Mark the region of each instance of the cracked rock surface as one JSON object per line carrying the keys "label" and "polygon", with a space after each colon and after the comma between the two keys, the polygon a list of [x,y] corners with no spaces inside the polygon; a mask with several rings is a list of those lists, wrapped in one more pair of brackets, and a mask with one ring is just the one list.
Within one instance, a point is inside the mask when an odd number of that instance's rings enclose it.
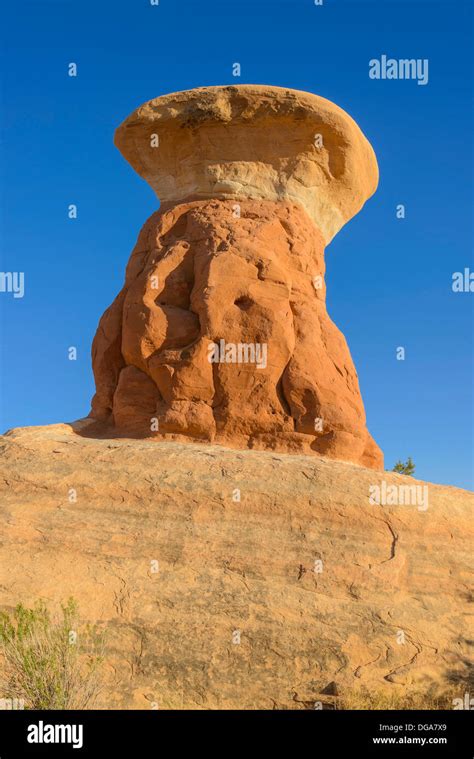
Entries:
{"label": "cracked rock surface", "polygon": [[[152,701],[165,708],[310,708],[328,692],[343,694],[359,686],[402,694],[455,685],[461,699],[469,687],[469,664],[472,639],[471,547],[473,494],[455,488],[422,483],[412,478],[312,456],[279,454],[266,451],[234,450],[213,444],[90,438],[91,419],[76,424],[17,429],[0,438],[2,540],[0,548],[0,605],[5,609],[42,598],[54,609],[70,595],[78,599],[82,620],[107,627],[106,673],[108,680],[99,707],[149,708]],[[369,503],[369,488],[384,481],[387,486],[428,486],[428,507],[424,512],[413,505],[383,506]],[[69,502],[70,487],[76,489],[76,502]]]}

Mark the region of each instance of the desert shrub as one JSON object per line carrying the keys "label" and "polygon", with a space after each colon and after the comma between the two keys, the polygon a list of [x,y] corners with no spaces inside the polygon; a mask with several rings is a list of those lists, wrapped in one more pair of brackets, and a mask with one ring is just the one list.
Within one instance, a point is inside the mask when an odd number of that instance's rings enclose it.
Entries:
{"label": "desert shrub", "polygon": [[32,609],[19,604],[12,613],[0,612],[0,653],[3,659],[0,676],[0,696],[9,699],[23,699],[26,709],[82,709],[91,708],[101,689],[101,667],[103,660],[103,636],[88,625],[80,631],[77,604],[71,597],[66,604],[61,606],[61,615],[53,619],[44,603],[39,600]]}
{"label": "desert shrub", "polygon": [[402,462],[401,460],[397,461],[392,470],[393,471],[402,474],[410,476],[414,474],[415,470],[415,466],[413,462],[411,457],[408,457],[407,462]]}

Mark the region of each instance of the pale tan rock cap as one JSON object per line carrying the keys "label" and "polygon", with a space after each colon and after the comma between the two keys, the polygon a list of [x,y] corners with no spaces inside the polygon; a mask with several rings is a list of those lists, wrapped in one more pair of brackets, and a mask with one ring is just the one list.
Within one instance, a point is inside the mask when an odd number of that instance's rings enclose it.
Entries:
{"label": "pale tan rock cap", "polygon": [[264,85],[206,87],[170,94],[151,100],[138,108],[115,131],[115,144],[129,163],[152,187],[162,203],[178,203],[188,199],[222,199],[243,198],[296,201],[302,205],[321,231],[327,244],[348,220],[354,216],[375,191],[378,181],[377,161],[372,147],[356,123],[347,113],[327,99],[306,92]]}

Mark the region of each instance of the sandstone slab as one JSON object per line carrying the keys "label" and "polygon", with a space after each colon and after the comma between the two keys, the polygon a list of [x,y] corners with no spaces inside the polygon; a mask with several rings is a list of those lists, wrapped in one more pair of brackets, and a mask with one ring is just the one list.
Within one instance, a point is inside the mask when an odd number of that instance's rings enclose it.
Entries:
{"label": "sandstone slab", "polygon": [[[311,456],[292,456],[263,451],[241,451],[205,444],[88,438],[91,421],[76,424],[14,430],[0,439],[1,510],[0,603],[3,609],[42,598],[53,607],[72,594],[78,601],[83,619],[107,628],[107,684],[100,708],[241,708],[311,708],[330,691],[343,695],[363,686],[374,695],[382,691],[408,697],[416,690],[423,692],[454,687],[460,698],[469,690],[472,643],[472,494],[458,489],[417,482],[411,478]],[[384,481],[388,485],[428,486],[429,506],[423,511],[411,505],[382,506],[369,503],[369,488]],[[70,502],[71,487],[78,497]]]}

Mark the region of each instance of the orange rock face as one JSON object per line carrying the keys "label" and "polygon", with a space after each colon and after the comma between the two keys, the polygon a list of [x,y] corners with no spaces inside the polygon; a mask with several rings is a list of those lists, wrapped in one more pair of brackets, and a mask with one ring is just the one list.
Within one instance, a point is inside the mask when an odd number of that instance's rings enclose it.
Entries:
{"label": "orange rock face", "polygon": [[[235,447],[321,454],[378,469],[383,467],[382,453],[368,432],[356,373],[345,339],[328,316],[325,303],[324,248],[329,235],[322,232],[299,199],[245,197],[245,184],[242,180],[233,198],[205,186],[210,198],[180,198],[179,189],[144,225],[128,265],[124,287],[102,318],[93,344],[93,366],[97,390],[90,415],[124,435],[216,442]],[[198,163],[210,165],[198,152],[191,157],[189,171]],[[336,213],[333,208],[322,226],[334,228]],[[326,209],[319,196],[312,206],[319,215]],[[202,118],[192,129],[199,130],[203,122]],[[208,150],[217,150],[215,139]],[[246,95],[252,103],[258,95]],[[217,120],[214,110],[208,118]],[[251,171],[258,176],[256,163]]]}
{"label": "orange rock face", "polygon": [[[394,700],[401,709],[427,709],[436,693],[448,695],[441,708],[449,709],[472,688],[472,597],[471,592],[474,494],[390,472],[379,473],[352,464],[314,456],[232,449],[207,444],[131,439],[97,440],[89,433],[94,424],[90,419],[74,423],[17,429],[0,438],[0,609],[11,612],[20,601],[30,608],[40,597],[54,615],[70,595],[77,600],[82,622],[105,632],[103,686],[96,709],[149,709],[154,700],[161,709],[300,709],[332,708],[381,709]],[[371,502],[371,492],[384,487],[416,495],[384,506]],[[0,684],[4,682],[4,657],[0,657]],[[416,506],[421,491],[427,511]],[[240,645],[234,645],[234,631],[241,632]],[[332,683],[343,700],[334,702]],[[366,692],[366,705],[361,705],[359,691]],[[76,495],[72,501],[68,496],[72,486]]]}
{"label": "orange rock face", "polygon": [[301,207],[287,202],[242,200],[237,204],[231,201],[193,201],[153,215],[144,226],[128,266],[124,288],[102,318],[93,345],[93,365],[98,390],[92,404],[92,415],[132,435],[201,439],[239,447],[314,452],[379,468],[382,463],[381,453],[367,431],[357,376],[345,339],[327,315],[325,303],[324,268],[324,239]]}

